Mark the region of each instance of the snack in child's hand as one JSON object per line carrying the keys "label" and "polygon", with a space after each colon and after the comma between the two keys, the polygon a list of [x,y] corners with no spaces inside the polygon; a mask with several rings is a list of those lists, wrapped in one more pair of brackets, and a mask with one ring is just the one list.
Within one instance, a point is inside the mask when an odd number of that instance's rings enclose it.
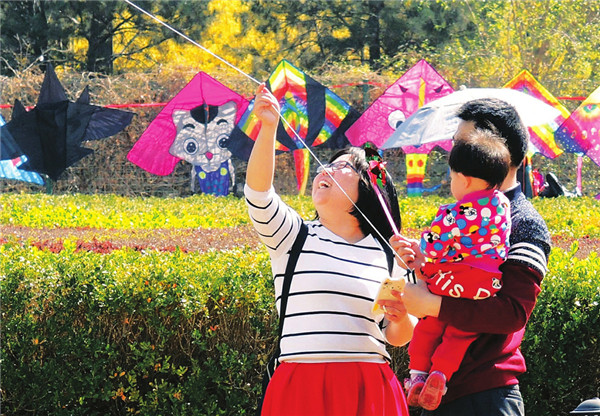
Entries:
{"label": "snack in child's hand", "polygon": [[377,295],[374,302],[372,310],[375,313],[385,313],[378,301],[383,300],[396,300],[397,298],[392,295],[391,291],[395,290],[399,292],[402,292],[406,283],[406,280],[402,278],[396,279],[388,278],[381,283],[381,284]]}

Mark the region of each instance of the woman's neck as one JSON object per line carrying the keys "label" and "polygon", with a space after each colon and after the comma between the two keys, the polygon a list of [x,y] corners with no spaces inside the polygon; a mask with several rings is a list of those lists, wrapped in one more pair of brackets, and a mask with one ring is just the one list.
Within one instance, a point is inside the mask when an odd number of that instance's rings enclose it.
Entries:
{"label": "woman's neck", "polygon": [[350,243],[355,243],[363,239],[365,236],[360,227],[358,220],[350,214],[333,216],[333,218],[320,216],[319,219],[322,225],[332,232]]}

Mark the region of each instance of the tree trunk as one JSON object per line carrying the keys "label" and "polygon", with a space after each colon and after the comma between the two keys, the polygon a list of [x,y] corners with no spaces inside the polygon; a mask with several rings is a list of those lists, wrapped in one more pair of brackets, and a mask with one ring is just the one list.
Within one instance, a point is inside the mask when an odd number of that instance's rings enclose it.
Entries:
{"label": "tree trunk", "polygon": [[381,0],[372,0],[367,2],[369,13],[369,17],[367,21],[367,26],[366,30],[367,34],[367,42],[369,50],[369,64],[372,70],[378,69],[379,63],[381,56],[380,31],[379,13],[380,13],[384,6],[384,2]]}
{"label": "tree trunk", "polygon": [[109,5],[112,2],[102,2],[99,7],[94,7],[92,12],[90,28],[87,38],[89,46],[87,54],[87,70],[91,72],[96,72],[109,75],[113,73],[113,54],[112,23],[114,6]]}
{"label": "tree trunk", "polygon": [[32,10],[34,29],[36,35],[34,38],[34,42],[33,46],[34,54],[39,57],[41,55],[45,52],[48,46],[48,26],[44,2],[38,3],[32,3]]}

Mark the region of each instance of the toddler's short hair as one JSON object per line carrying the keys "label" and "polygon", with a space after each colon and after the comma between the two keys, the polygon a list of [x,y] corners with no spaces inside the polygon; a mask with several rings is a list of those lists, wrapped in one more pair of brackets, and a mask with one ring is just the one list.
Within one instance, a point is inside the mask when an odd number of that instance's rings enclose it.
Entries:
{"label": "toddler's short hair", "polygon": [[489,184],[489,189],[498,188],[502,185],[508,173],[511,160],[511,156],[504,140],[498,135],[489,130],[480,129],[476,128],[469,136],[456,139],[449,155],[449,166],[452,171],[484,180]]}

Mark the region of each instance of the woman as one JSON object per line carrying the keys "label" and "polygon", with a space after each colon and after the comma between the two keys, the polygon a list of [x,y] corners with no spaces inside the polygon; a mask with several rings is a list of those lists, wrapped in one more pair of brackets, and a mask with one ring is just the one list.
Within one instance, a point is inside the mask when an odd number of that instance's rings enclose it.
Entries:
{"label": "woman", "polygon": [[[382,240],[391,238],[392,230],[369,181],[364,149],[351,148],[339,152],[313,180],[312,197],[318,219],[307,222],[308,236],[300,254],[292,280],[281,341],[280,362],[267,388],[261,415],[408,415],[404,393],[390,366],[385,344],[405,345],[410,339],[416,321],[407,314],[401,300],[383,301],[386,315],[374,315],[372,308],[380,283],[390,275]],[[257,91],[253,111],[262,124],[248,163],[245,193],[252,221],[271,258],[278,309],[283,277],[290,249],[303,221],[295,211],[283,203],[272,187],[275,162],[275,139],[279,116],[279,102],[262,84]],[[385,195],[390,203],[398,226],[400,221],[397,199],[392,182],[388,177]],[[382,235],[378,235],[358,210],[365,214]]]}

